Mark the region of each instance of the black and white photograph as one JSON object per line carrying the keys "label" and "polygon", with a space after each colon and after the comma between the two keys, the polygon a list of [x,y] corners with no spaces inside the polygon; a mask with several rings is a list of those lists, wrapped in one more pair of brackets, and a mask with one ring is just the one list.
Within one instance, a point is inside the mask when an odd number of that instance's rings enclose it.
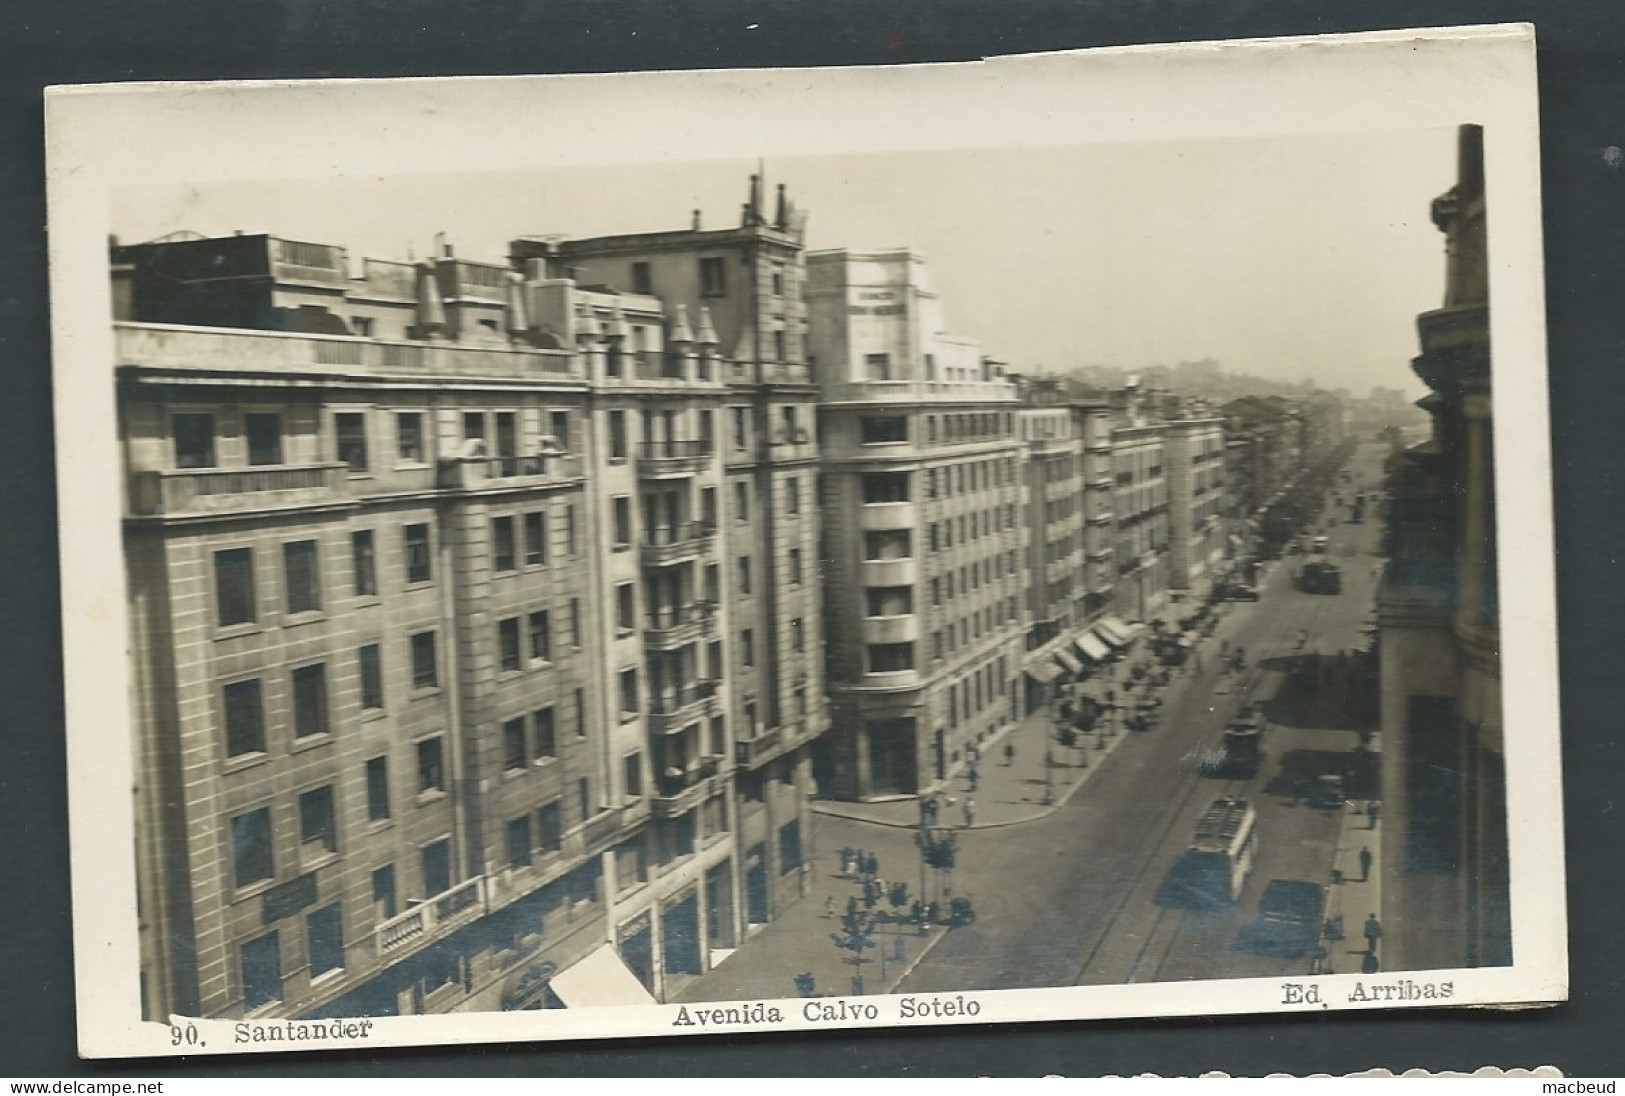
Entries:
{"label": "black and white photograph", "polygon": [[96,1057],[1087,1018],[1555,1003],[1566,996],[1557,687],[1532,40],[1524,27],[1497,27],[1014,57],[967,65],[487,79],[65,88],[49,101],[54,316],[58,420],[76,936],[82,1053]]}

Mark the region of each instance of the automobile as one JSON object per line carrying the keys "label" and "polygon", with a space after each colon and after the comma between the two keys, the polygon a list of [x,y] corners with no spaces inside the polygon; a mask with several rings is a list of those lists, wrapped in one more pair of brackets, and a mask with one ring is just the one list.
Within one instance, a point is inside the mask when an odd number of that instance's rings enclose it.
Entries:
{"label": "automobile", "polygon": [[1260,601],[1259,591],[1254,587],[1243,584],[1230,584],[1223,588],[1221,595],[1222,599],[1228,601]]}
{"label": "automobile", "polygon": [[1272,879],[1267,885],[1260,901],[1259,914],[1254,928],[1257,948],[1270,954],[1286,957],[1296,957],[1311,948],[1317,940],[1325,905],[1325,887],[1315,883],[1301,880]]}
{"label": "automobile", "polygon": [[1342,809],[1346,802],[1346,791],[1343,777],[1335,774],[1326,774],[1318,777],[1311,791],[1310,798],[1310,805],[1315,808],[1326,810],[1335,810]]}

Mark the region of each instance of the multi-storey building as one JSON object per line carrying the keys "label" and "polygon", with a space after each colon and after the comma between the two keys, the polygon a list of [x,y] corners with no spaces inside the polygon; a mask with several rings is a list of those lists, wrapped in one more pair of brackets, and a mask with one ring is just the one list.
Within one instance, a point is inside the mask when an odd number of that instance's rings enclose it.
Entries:
{"label": "multi-storey building", "polygon": [[1492,430],[1488,273],[1481,127],[1465,125],[1460,131],[1458,182],[1433,203],[1433,222],[1447,236],[1448,274],[1444,305],[1417,318],[1422,350],[1413,367],[1432,392],[1418,404],[1433,418],[1430,439],[1405,451],[1395,460],[1389,518],[1390,561],[1378,598],[1381,677],[1383,966],[1389,970],[1499,965],[1511,962],[1505,761],[1501,702]]}
{"label": "multi-storey building", "polygon": [[1228,545],[1225,457],[1223,421],[1192,408],[1169,419],[1164,428],[1169,507],[1169,584],[1176,597],[1194,602],[1207,598],[1223,568]]}
{"label": "multi-storey building", "polygon": [[1017,715],[1026,625],[1026,523],[1021,519],[1023,443],[1015,432],[1016,388],[974,343],[945,334],[921,258],[904,250],[868,254],[832,251],[807,256],[809,356],[820,391],[819,428],[824,460],[822,491],[828,668],[832,707],[831,728],[821,752],[821,787],[826,794],[851,799],[914,792],[930,786],[963,762],[965,751]]}
{"label": "multi-storey building", "polygon": [[1148,621],[1157,616],[1168,602],[1170,526],[1165,424],[1145,413],[1138,390],[1131,389],[1115,394],[1112,448],[1117,579],[1113,603],[1118,614],[1136,621]]}
{"label": "multi-storey building", "polygon": [[738,229],[558,243],[517,240],[511,265],[460,260],[446,247],[419,265],[366,260],[353,275],[342,248],[265,237],[183,238],[114,249],[116,364],[126,481],[125,535],[132,629],[143,998],[148,1015],[357,1014],[539,1007],[668,996],[802,889],[810,741],[823,728],[810,389],[800,351],[799,236],[785,209],[769,224],[755,194]]}

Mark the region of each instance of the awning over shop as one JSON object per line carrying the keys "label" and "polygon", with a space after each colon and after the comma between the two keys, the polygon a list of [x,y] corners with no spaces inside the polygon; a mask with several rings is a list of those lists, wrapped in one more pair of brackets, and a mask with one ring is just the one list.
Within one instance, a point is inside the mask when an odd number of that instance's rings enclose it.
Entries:
{"label": "awning over shop", "polygon": [[1095,633],[1112,645],[1118,647],[1126,646],[1131,642],[1135,635],[1128,625],[1115,616],[1107,616],[1098,621],[1095,627]]}
{"label": "awning over shop", "polygon": [[1083,673],[1083,667],[1076,657],[1063,649],[1059,649],[1054,652],[1054,658],[1065,670],[1072,674],[1077,675]]}
{"label": "awning over shop", "polygon": [[1074,644],[1084,656],[1096,662],[1103,662],[1108,660],[1111,655],[1110,647],[1092,632],[1086,631],[1075,640]]}
{"label": "awning over shop", "polygon": [[554,993],[570,1008],[586,1008],[654,1004],[658,1003],[625,964],[612,944],[606,943],[576,964],[552,977],[551,986]]}
{"label": "awning over shop", "polygon": [[1025,668],[1026,675],[1034,681],[1041,685],[1050,685],[1060,674],[1062,670],[1059,666],[1047,661],[1039,661]]}

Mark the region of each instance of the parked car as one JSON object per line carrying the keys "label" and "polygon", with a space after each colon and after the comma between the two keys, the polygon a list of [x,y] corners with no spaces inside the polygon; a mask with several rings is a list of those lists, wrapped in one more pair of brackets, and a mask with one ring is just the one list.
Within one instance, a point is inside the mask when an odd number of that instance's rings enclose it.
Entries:
{"label": "parked car", "polygon": [[1243,584],[1229,584],[1222,589],[1221,596],[1223,600],[1232,601],[1258,601],[1260,597],[1259,591],[1254,587]]}
{"label": "parked car", "polygon": [[1329,810],[1342,809],[1346,802],[1346,792],[1343,776],[1328,773],[1317,778],[1310,796],[1310,805],[1316,808]]}
{"label": "parked car", "polygon": [[1269,882],[1260,901],[1259,914],[1255,929],[1259,949],[1278,956],[1296,957],[1316,945],[1325,905],[1325,887],[1310,881],[1275,879]]}

